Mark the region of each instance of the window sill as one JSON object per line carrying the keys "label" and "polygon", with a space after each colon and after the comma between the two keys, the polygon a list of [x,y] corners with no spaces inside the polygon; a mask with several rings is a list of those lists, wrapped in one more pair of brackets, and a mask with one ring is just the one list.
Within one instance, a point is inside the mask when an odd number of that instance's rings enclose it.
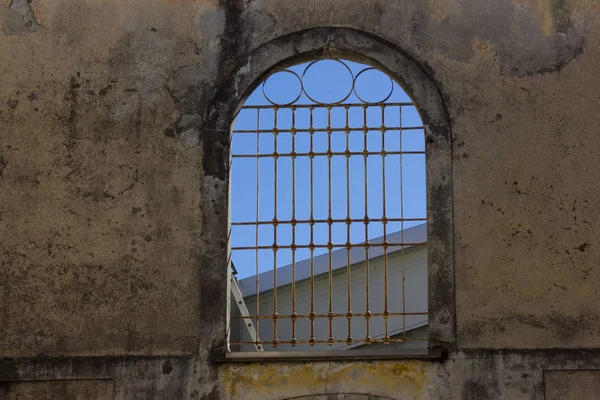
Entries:
{"label": "window sill", "polygon": [[441,346],[436,348],[423,350],[390,350],[386,349],[378,350],[372,350],[366,349],[343,351],[277,351],[253,352],[239,352],[217,353],[213,355],[213,361],[217,363],[240,363],[263,362],[312,362],[335,361],[363,361],[386,360],[421,360],[438,361],[444,359],[446,352]]}

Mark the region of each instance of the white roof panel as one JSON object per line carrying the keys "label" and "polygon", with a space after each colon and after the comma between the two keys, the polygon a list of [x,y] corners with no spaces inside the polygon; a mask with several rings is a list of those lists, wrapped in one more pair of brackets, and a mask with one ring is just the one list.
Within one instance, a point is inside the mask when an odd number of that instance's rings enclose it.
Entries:
{"label": "white roof panel", "polygon": [[[427,224],[422,224],[393,233],[387,235],[387,241],[390,243],[401,243],[403,234],[404,243],[423,244],[427,243]],[[240,289],[244,297],[250,296],[256,294],[256,274],[238,281]],[[287,265],[277,269],[277,286],[279,287],[291,284],[292,280],[292,265]],[[298,261],[295,265],[296,282],[310,278],[310,259]],[[314,258],[314,276],[329,272],[329,254],[322,254]],[[332,270],[336,270],[347,266],[347,250],[343,248],[332,252]],[[260,288],[260,292],[268,291],[273,289],[273,270],[258,274]],[[366,260],[364,247],[357,246],[350,249],[350,256],[353,264]],[[372,259],[383,255],[383,246],[370,247],[369,258]],[[402,246],[389,246],[387,254],[400,250]],[[379,237],[369,241],[372,243],[383,243],[383,237]],[[406,249],[413,246],[405,246]]]}

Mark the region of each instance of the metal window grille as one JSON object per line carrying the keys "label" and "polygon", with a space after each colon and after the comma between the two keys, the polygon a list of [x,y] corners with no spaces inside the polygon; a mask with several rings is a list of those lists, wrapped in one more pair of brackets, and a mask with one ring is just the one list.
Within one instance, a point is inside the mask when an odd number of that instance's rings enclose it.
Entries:
{"label": "metal window grille", "polygon": [[[347,349],[365,344],[426,341],[427,334],[410,334],[411,329],[427,325],[425,140],[422,124],[414,104],[395,81],[376,68],[340,59],[326,59],[298,65],[274,72],[259,86],[240,110],[232,131],[232,163],[230,267],[235,263],[235,275],[232,279],[232,303],[229,345],[238,350],[327,349]],[[410,268],[420,268],[407,279]],[[411,257],[420,265],[413,267],[409,263]],[[419,300],[410,302],[409,294]]]}

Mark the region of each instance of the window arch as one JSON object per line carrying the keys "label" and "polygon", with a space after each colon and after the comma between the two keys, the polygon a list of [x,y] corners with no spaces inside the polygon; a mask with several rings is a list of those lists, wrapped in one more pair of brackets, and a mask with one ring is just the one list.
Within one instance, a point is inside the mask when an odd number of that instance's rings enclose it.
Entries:
{"label": "window arch", "polygon": [[236,276],[232,283],[233,302],[229,343],[239,350],[337,350],[377,344],[392,345],[403,348],[427,348],[427,283],[425,137],[421,119],[415,105],[397,82],[377,68],[340,58],[326,58],[306,62],[273,71],[248,98],[237,115],[232,132],[231,205],[231,257]]}
{"label": "window arch", "polygon": [[[227,246],[219,247],[224,236],[222,227],[227,226],[227,208],[223,208],[221,199],[227,195],[228,169],[219,167],[219,163],[228,164],[229,152],[230,125],[244,100],[274,69],[280,69],[299,62],[319,58],[338,58],[354,60],[375,66],[387,73],[402,86],[419,107],[426,141],[427,217],[427,234],[429,329],[429,349],[441,346],[449,350],[455,346],[452,226],[451,143],[450,127],[441,95],[429,74],[414,60],[409,57],[400,49],[382,39],[366,33],[346,28],[316,28],[276,39],[252,51],[231,71],[225,71],[226,79],[218,91],[206,120],[204,128],[207,134],[203,139],[204,152],[212,156],[204,159],[206,182],[205,204],[210,203],[203,211],[203,223],[217,228],[203,237],[203,264],[212,266],[201,272],[201,287],[204,293],[216,293],[207,301],[204,294],[201,299],[201,309],[207,321],[214,321],[218,329],[206,329],[206,334],[212,335],[216,348],[221,348],[230,332],[229,307],[230,295],[230,271],[219,266],[226,255],[220,249],[228,251]],[[219,287],[219,282],[227,282],[227,292],[215,292]],[[389,353],[382,353],[377,357],[387,357]],[[223,310],[224,314],[218,314],[217,310]],[[335,352],[348,354],[352,352]]]}

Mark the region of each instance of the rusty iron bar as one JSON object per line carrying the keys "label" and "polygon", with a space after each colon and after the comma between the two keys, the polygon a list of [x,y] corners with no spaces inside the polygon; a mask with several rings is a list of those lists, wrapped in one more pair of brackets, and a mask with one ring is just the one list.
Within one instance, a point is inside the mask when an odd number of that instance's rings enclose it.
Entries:
{"label": "rusty iron bar", "polygon": [[[292,320],[292,325],[291,340],[292,346],[295,346],[297,341],[296,334],[296,307],[295,292],[296,288],[295,275],[295,263],[296,249],[292,248],[292,281],[291,285],[292,287],[291,292],[292,312],[290,316]],[[296,157],[292,157],[292,221],[296,221],[296,202],[295,204],[296,192],[295,167]],[[295,113],[296,109],[292,107],[292,152],[295,152]],[[292,223],[292,246],[295,246],[296,242],[296,223]]]}
{"label": "rusty iron bar", "polygon": [[331,128],[331,107],[327,107],[328,125],[328,201],[328,273],[329,295],[329,311],[328,315],[329,323],[329,334],[328,343],[330,346],[334,344],[333,329],[333,281],[332,258],[332,253],[333,247],[331,246],[332,242],[332,185],[331,146],[331,137],[332,133]]}
{"label": "rusty iron bar", "polygon": [[[425,151],[403,150],[403,136],[411,131],[424,130],[424,126],[403,126],[402,108],[415,105],[410,102],[356,103],[265,105],[244,106],[241,110],[255,110],[257,118],[256,129],[232,129],[233,134],[256,134],[256,154],[246,153],[231,153],[233,159],[256,158],[256,217],[254,221],[232,221],[230,226],[254,226],[255,239],[254,246],[231,246],[231,251],[251,250],[255,252],[256,271],[255,315],[250,316],[256,323],[257,336],[255,341],[229,341],[234,345],[252,344],[256,346],[266,344],[276,347],[282,344],[298,345],[335,344],[378,343],[389,344],[393,342],[424,341],[428,338],[407,338],[407,316],[428,316],[427,311],[407,312],[405,291],[406,281],[405,248],[415,246],[425,246],[426,242],[406,242],[404,237],[405,223],[426,222],[426,217],[405,217],[403,181],[403,155],[426,155]],[[291,250],[291,314],[279,315],[277,264],[279,250]],[[351,251],[354,247],[364,249],[365,312],[352,312],[352,294]],[[296,303],[297,249],[309,249],[309,267],[310,313],[299,314]],[[261,260],[258,253],[262,250],[273,250],[273,263],[272,314],[260,315],[260,288],[259,281]],[[332,251],[346,248],[346,309],[344,313],[334,312]],[[317,313],[315,299],[315,249],[325,249],[328,256],[328,313]],[[333,214],[332,161],[334,157],[345,157],[345,172],[346,218],[334,218]],[[273,220],[260,220],[261,159],[273,158]],[[364,218],[351,218],[351,158],[363,156]],[[389,212],[386,161],[387,156],[400,156],[400,217],[388,217]],[[291,158],[291,219],[278,220],[278,184],[283,181],[278,175],[279,161],[284,158]],[[402,312],[391,312],[390,296],[388,254],[391,248],[400,248]],[[296,174],[298,168],[297,159],[303,157],[309,159],[309,219],[297,219],[296,195],[306,188],[299,187]],[[315,157],[327,157],[327,190],[328,201],[327,218],[314,218],[316,201],[324,201],[324,193],[317,192],[315,185],[315,173],[326,173],[315,166]],[[369,157],[381,157],[381,179],[382,218],[369,217],[369,201],[379,195],[369,191],[370,185],[377,185],[377,180],[368,183],[375,172],[369,166]],[[383,294],[371,290],[369,257],[371,248],[383,247]],[[259,320],[271,319],[273,325],[272,340],[259,339]],[[259,243],[259,226],[273,226],[273,244],[267,246]],[[365,318],[365,338],[352,338],[352,321],[356,318]],[[399,126],[386,126],[385,113],[387,107],[399,107]],[[297,338],[297,321],[301,319],[310,319],[310,336],[307,340]],[[347,319],[347,333],[345,338],[334,337],[333,321],[340,318]],[[370,243],[369,226],[373,223],[381,223],[383,230],[382,242]],[[291,338],[278,338],[278,321],[282,319],[291,319]],[[364,242],[351,243],[351,224],[364,224]],[[333,228],[334,224],[346,224],[346,243],[334,243]],[[332,151],[332,135],[336,132],[343,132],[346,144],[344,151]],[[389,243],[389,223],[401,223],[401,237],[399,243]],[[354,132],[363,134],[363,151],[350,151],[350,135]],[[345,127],[332,127],[332,112],[334,108],[343,109],[345,114]],[[291,133],[291,151],[279,153],[278,138],[283,133]],[[327,224],[327,243],[315,243],[315,224]],[[291,243],[278,243],[278,226],[291,225]],[[373,107],[379,107],[381,111],[381,125],[372,127],[366,111]],[[261,153],[260,141],[263,134],[273,134],[273,152]],[[371,337],[371,322],[373,317],[384,317],[384,332]],[[298,133],[307,133],[310,139],[310,151],[297,152]],[[350,127],[350,113],[354,107],[362,110],[363,125],[359,127]],[[310,227],[310,242],[299,244],[297,225],[306,224]],[[261,110],[273,109],[273,128],[261,127]],[[369,135],[377,131],[381,132],[381,151],[369,150]],[[309,109],[309,127],[298,128],[297,109]],[[386,135],[399,134],[400,149],[396,150],[386,150]],[[327,125],[315,126],[314,109],[327,109]],[[403,337],[390,337],[389,320],[395,317],[402,317],[402,327],[393,329]],[[291,126],[279,127],[279,112],[284,109],[291,110]],[[315,148],[315,133],[327,133],[327,151]],[[373,312],[371,300],[383,295],[383,312]],[[315,320],[324,319],[328,321],[328,333],[315,331]],[[233,321],[245,318],[230,316]],[[321,340],[316,336],[328,336]]]}
{"label": "rusty iron bar", "polygon": [[[384,332],[384,344],[389,344],[389,325],[388,290],[388,266],[387,253],[388,247],[384,245],[383,249],[384,255],[383,254],[384,270]],[[382,197],[383,243],[387,244],[387,218],[386,213],[387,205],[386,200],[387,196],[386,187],[386,172],[385,170],[386,154],[382,152]],[[385,135],[386,131],[385,120],[385,106],[381,105],[381,117],[382,121],[381,130],[382,149],[385,149]]]}
{"label": "rusty iron bar", "polygon": [[[277,243],[277,225],[276,222],[273,226],[273,266],[274,264],[273,273],[273,313],[272,317],[273,327],[273,335],[272,344],[275,349],[278,345],[277,328],[278,317],[277,306],[277,252],[278,248]],[[274,221],[277,221],[277,193],[278,171],[278,157],[274,155],[273,160],[274,174],[273,172],[274,182],[274,204],[273,208],[274,214]],[[277,139],[278,131],[276,128],[272,130],[274,138],[274,147],[275,155],[277,152]],[[278,108],[274,108],[274,127],[278,126]]]}
{"label": "rusty iron bar", "polygon": [[370,284],[369,280],[370,278],[369,255],[369,227],[368,204],[368,153],[368,141],[367,112],[367,105],[363,105],[363,111],[364,127],[363,125],[364,143],[363,155],[364,161],[364,213],[365,243],[363,246],[365,251],[365,278],[366,282],[365,309],[365,318],[366,330],[365,343],[371,343],[370,329],[371,327],[370,320],[371,316],[370,307]]}
{"label": "rusty iron bar", "polygon": [[[238,130],[232,130],[232,133],[239,134],[259,133],[260,134],[271,134],[273,129],[251,130],[245,130],[242,129]],[[403,127],[397,126],[386,127],[388,131],[403,131],[422,130],[425,128],[421,126]],[[316,132],[324,133],[328,132],[326,128],[295,128],[296,133],[318,133]],[[347,128],[338,128],[332,127],[330,132],[345,132]],[[362,132],[364,127],[360,127],[349,127],[350,131],[357,132]],[[291,133],[293,129],[278,128],[279,133]],[[379,127],[372,126],[368,127],[368,131],[378,131]]]}
{"label": "rusty iron bar", "polygon": [[[387,316],[409,316],[428,315],[428,312],[388,312]],[[290,315],[281,315],[277,318],[282,319],[289,319],[293,318],[300,319],[310,319],[312,316],[309,314],[297,314],[294,318]],[[251,318],[266,319],[271,319],[273,315],[252,315]],[[339,313],[335,313],[330,316],[333,318],[346,318],[349,316],[345,313],[341,314]],[[329,313],[325,314],[315,314],[313,315],[315,319],[319,318],[320,319],[329,318]],[[385,317],[385,313],[379,313],[371,312],[370,315],[372,317]],[[351,318],[361,317],[364,318],[366,314],[364,313],[352,313]],[[243,316],[232,316],[231,319],[243,319]]]}
{"label": "rusty iron bar", "polygon": [[[312,347],[316,343],[314,327],[315,316],[314,299],[314,224],[310,223],[310,241],[309,245],[310,255],[310,344]],[[309,155],[310,165],[310,220],[314,219],[314,157]],[[313,113],[314,107],[309,107],[310,113],[310,151],[312,154],[314,147],[314,131],[313,126],[314,122],[313,117]]]}
{"label": "rusty iron bar", "polygon": [[[255,240],[255,257],[256,289],[255,304],[256,316],[260,313],[259,307],[260,301],[259,286],[259,236],[260,206],[259,208],[260,200],[260,160],[258,157],[256,160],[256,215]],[[257,116],[256,153],[260,154],[260,142],[259,138],[260,122],[260,109],[257,109]],[[256,318],[255,328],[256,330],[256,339],[259,340],[259,318]]]}
{"label": "rusty iron bar", "polygon": [[[322,105],[308,104],[278,105],[244,105],[241,109],[272,109],[276,107],[280,109],[290,108],[294,108],[298,109],[316,107],[314,106],[319,106],[323,107],[330,106],[334,108],[355,107],[363,107],[366,103],[352,103],[350,102],[337,105],[329,104]],[[411,102],[388,102],[384,103],[386,107],[404,107],[415,106],[415,104]],[[381,104],[377,103],[368,103],[367,105],[371,107],[378,106]]]}
{"label": "rusty iron bar", "polygon": [[264,153],[256,155],[254,154],[240,154],[232,155],[232,158],[282,158],[291,157],[289,158],[298,157],[326,157],[330,158],[332,156],[363,156],[361,157],[369,156],[392,155],[415,154],[425,154],[425,151],[407,151],[403,152],[397,151],[381,151],[373,152],[375,151],[347,152],[335,152],[331,150],[327,152],[297,153]]}
{"label": "rusty iron bar", "polygon": [[274,248],[281,249],[310,249],[314,250],[319,248],[326,249],[330,246],[333,248],[345,248],[360,247],[365,248],[365,246],[372,247],[413,247],[426,245],[427,242],[403,242],[398,243],[370,243],[367,245],[362,243],[358,244],[349,244],[345,243],[341,244],[310,244],[304,245],[300,244],[292,245],[262,245],[257,247],[255,246],[241,246],[231,247],[232,250],[253,250],[257,249],[262,250],[273,250]]}
{"label": "rusty iron bar", "polygon": [[[277,220],[278,225],[288,224],[294,226],[294,225],[303,224],[328,223],[330,222],[334,224],[339,223],[347,224],[356,223],[364,223],[365,220],[361,218],[359,219],[348,217],[344,219],[336,219],[332,218],[331,220],[327,219],[295,219],[294,217],[290,220]],[[426,222],[427,218],[397,218],[384,217],[380,218],[369,218],[369,222],[375,223],[381,222],[386,224],[392,222]],[[231,226],[253,226],[257,224],[260,225],[273,225],[273,220],[264,220],[262,221],[254,221],[232,222]]]}
{"label": "rusty iron bar", "polygon": [[349,121],[349,107],[345,106],[345,128],[346,150],[345,154],[346,178],[346,198],[347,216],[346,220],[347,230],[347,280],[346,279],[347,287],[347,311],[346,315],[347,319],[347,333],[346,344],[349,345],[353,343],[353,340],[351,332],[351,322],[353,315],[351,308],[351,228],[352,219],[350,217],[350,206],[351,202],[350,189],[350,168],[349,163],[350,159],[349,150],[349,136],[350,132]]}
{"label": "rusty iron bar", "polygon": [[[390,338],[388,342],[416,342],[427,341],[427,338]],[[299,344],[327,344],[329,340],[310,339],[312,340],[298,340],[294,343]],[[366,339],[355,339],[349,344],[364,343],[385,343],[386,339],[370,339],[370,342],[366,342]],[[272,344],[268,341],[260,341],[256,342],[252,341],[233,341],[229,343],[236,345],[245,344],[251,345],[256,344]],[[346,343],[346,340],[338,339],[334,339],[334,343]],[[293,344],[291,340],[287,341],[279,341],[279,344]]]}
{"label": "rusty iron bar", "polygon": [[[401,278],[402,308],[402,312],[405,313],[406,312],[405,291],[405,257],[404,246],[401,249]],[[403,187],[403,156],[401,153],[400,157],[399,168],[400,166],[399,176],[400,180],[399,184],[400,196],[400,215],[402,219],[404,216],[404,203],[403,198],[404,194]],[[406,329],[406,315],[403,315],[403,331],[405,340],[407,336]],[[401,242],[404,242],[404,221],[401,221]],[[399,107],[399,117],[400,125],[402,125],[402,107]],[[401,130],[400,135],[400,150],[401,152],[403,147],[402,145],[403,139]]]}

